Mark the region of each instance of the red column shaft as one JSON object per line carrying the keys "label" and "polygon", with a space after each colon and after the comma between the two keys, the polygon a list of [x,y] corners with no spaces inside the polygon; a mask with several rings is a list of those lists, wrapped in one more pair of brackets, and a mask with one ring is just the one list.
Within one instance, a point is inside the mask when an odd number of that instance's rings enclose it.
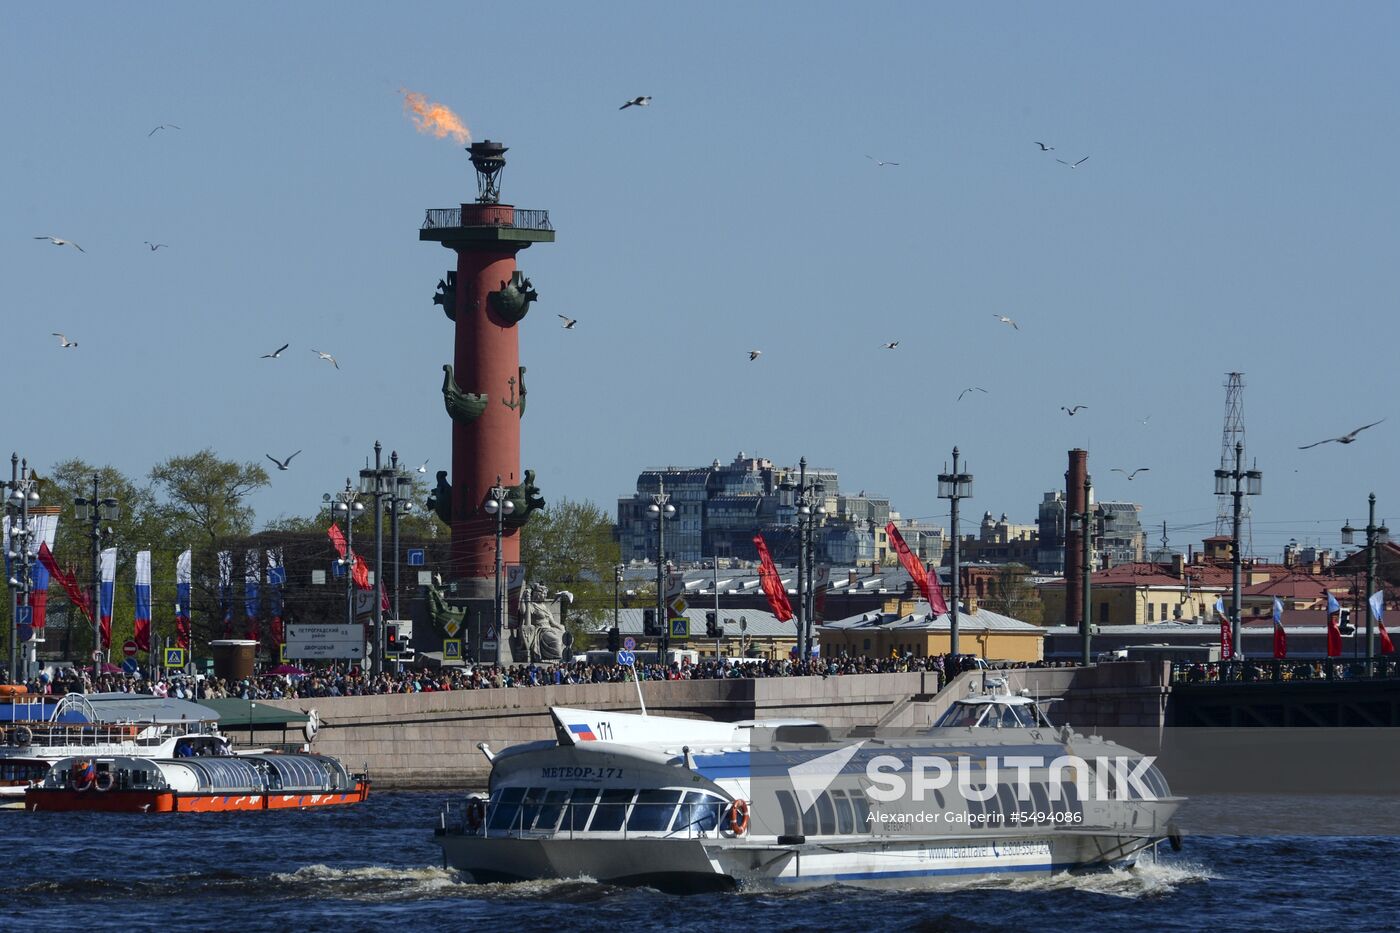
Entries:
{"label": "red column shaft", "polygon": [[[463,392],[488,394],[488,403],[482,415],[470,424],[453,423],[452,464],[452,560],[456,579],[493,578],[495,570],[495,518],[481,508],[498,475],[504,486],[520,484],[520,412],[504,403],[520,400],[518,327],[508,326],[491,311],[487,296],[510,280],[516,268],[514,248],[500,249],[463,249],[458,251],[454,365],[457,384]],[[507,529],[502,541],[502,559],[506,564],[519,563],[519,537],[515,530]]]}

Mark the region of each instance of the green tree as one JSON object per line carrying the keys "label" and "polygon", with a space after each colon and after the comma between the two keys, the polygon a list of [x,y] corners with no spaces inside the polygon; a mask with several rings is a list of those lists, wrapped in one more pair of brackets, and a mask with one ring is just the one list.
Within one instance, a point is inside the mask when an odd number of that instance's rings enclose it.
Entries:
{"label": "green tree", "polygon": [[210,448],[191,455],[174,457],[151,468],[150,479],[163,500],[156,509],[175,537],[196,538],[202,543],[217,544],[229,538],[244,536],[252,531],[255,511],[245,501],[249,494],[269,484],[268,473],[256,462],[239,463],[219,458]]}
{"label": "green tree", "polygon": [[981,601],[982,605],[992,611],[1033,624],[1042,624],[1044,609],[1038,591],[1029,580],[1030,572],[1026,566],[1019,564],[1010,564],[1000,567],[992,581],[987,594]]}
{"label": "green tree", "polygon": [[610,516],[591,501],[574,501],[564,498],[533,514],[521,532],[521,557],[528,583],[544,583],[552,590],[567,590],[575,596],[565,624],[578,642],[610,618],[613,603],[614,569],[619,560],[620,548],[613,535],[613,526]]}

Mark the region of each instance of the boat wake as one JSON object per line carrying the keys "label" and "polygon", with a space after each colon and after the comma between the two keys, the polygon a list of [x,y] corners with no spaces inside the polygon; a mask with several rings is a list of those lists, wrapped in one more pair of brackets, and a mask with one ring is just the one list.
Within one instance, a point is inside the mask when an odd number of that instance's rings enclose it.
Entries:
{"label": "boat wake", "polygon": [[1141,860],[1132,868],[1119,868],[1075,874],[1063,873],[1040,879],[1017,879],[978,885],[974,887],[995,887],[1022,892],[1044,892],[1066,890],[1130,899],[1164,897],[1184,886],[1202,883],[1219,878],[1204,865],[1186,860],[1168,859],[1154,860],[1149,858]]}

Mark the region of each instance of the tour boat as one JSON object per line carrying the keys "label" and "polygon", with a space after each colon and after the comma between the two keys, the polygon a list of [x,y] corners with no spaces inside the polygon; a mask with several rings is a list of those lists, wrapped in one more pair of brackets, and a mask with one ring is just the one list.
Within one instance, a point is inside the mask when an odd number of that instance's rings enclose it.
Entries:
{"label": "tour boat", "polygon": [[1169,821],[1179,805],[1152,759],[1100,738],[1053,727],[1037,700],[995,688],[957,700],[935,726],[923,734],[898,738],[854,738],[838,742],[818,723],[791,720],[724,723],[567,708],[551,709],[557,740],[520,744],[496,754],[481,746],[491,763],[489,793],[444,810],[435,834],[446,864],[479,883],[580,877],[684,892],[739,886],[805,886],[837,883],[867,886],[916,887],[1011,873],[1031,876],[1128,864],[1164,840],[1179,848],[1181,838]]}
{"label": "tour boat", "polygon": [[359,803],[368,797],[370,782],[365,774],[351,774],[336,758],[315,754],[269,753],[201,755],[192,751],[185,757],[167,759],[127,755],[105,756],[75,756],[57,761],[42,782],[26,789],[25,808],[31,811],[182,812],[214,812],[304,808]]}
{"label": "tour boat", "polygon": [[218,731],[216,711],[190,701],[136,694],[68,694],[58,697],[10,692],[0,702],[0,807],[22,807],[26,788],[44,779],[55,762],[72,756],[125,755],[171,758],[187,754],[229,754],[230,740]]}

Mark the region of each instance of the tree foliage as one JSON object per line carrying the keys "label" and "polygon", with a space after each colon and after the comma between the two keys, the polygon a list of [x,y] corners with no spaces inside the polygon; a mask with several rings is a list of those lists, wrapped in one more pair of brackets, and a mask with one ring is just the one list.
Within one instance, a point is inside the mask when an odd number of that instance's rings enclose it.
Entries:
{"label": "tree foliage", "polygon": [[1019,564],[1007,564],[997,569],[996,575],[991,581],[986,596],[980,601],[983,606],[995,612],[1032,624],[1042,624],[1044,609],[1038,590],[1029,580],[1030,571],[1026,566]]}
{"label": "tree foliage", "polygon": [[151,468],[150,479],[163,500],[156,508],[166,528],[177,537],[198,538],[201,543],[216,544],[225,539],[249,534],[253,529],[254,511],[245,501],[249,494],[269,484],[268,473],[256,462],[239,463],[219,458],[212,450],[206,449],[192,455],[174,457]]}
{"label": "tree foliage", "polygon": [[570,628],[578,639],[586,629],[597,628],[610,613],[613,601],[614,569],[619,560],[620,549],[613,536],[613,525],[609,515],[591,501],[575,501],[564,498],[533,514],[522,530],[521,555],[528,583],[545,583],[552,591],[567,590],[576,598],[569,612]]}

